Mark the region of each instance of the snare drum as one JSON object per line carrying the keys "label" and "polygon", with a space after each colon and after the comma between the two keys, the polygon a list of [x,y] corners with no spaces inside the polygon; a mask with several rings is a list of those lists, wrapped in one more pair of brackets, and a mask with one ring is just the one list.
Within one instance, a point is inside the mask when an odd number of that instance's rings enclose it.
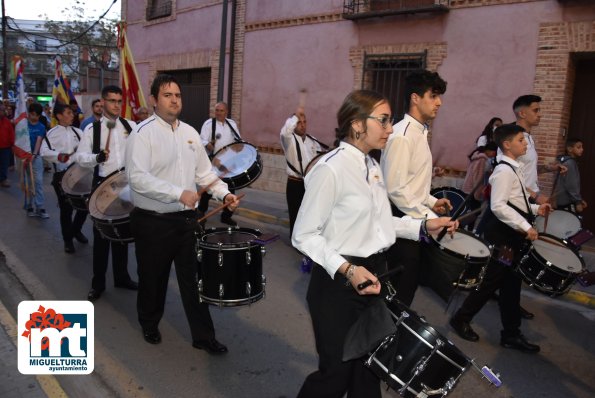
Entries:
{"label": "snare drum", "polygon": [[80,166],[76,163],[72,163],[65,172],[61,181],[61,187],[68,200],[73,208],[78,210],[87,211],[87,200],[92,190],[93,175],[94,169]]}
{"label": "snare drum", "polygon": [[545,232],[546,233],[554,236],[560,239],[567,239],[577,234],[581,229],[581,221],[579,217],[573,213],[565,210],[555,210],[548,215],[547,231],[544,231],[545,221],[545,217],[541,216],[537,216],[535,220],[535,228],[540,234]]}
{"label": "snare drum", "polygon": [[439,243],[434,236],[429,236],[427,241],[422,239],[422,260],[427,268],[424,277],[424,284],[430,287],[443,299],[447,302],[455,287],[465,288],[467,289],[477,287],[483,279],[491,254],[490,248],[486,243],[470,232],[459,228],[453,236],[445,235]]}
{"label": "snare drum", "polygon": [[447,396],[454,388],[459,379],[469,366],[470,361],[454,344],[442,335],[410,309],[396,300],[388,298],[387,305],[398,330],[393,334],[387,336],[365,361],[366,365],[380,378],[403,397],[424,397],[436,395]]}
{"label": "snare drum", "polygon": [[544,234],[540,234],[540,239],[533,241],[529,251],[522,258],[517,266],[517,270],[525,281],[531,286],[537,290],[552,297],[562,295],[568,292],[577,277],[585,268],[585,264],[581,255],[570,247],[567,242],[552,235]]}
{"label": "snare drum", "polygon": [[260,175],[263,169],[262,160],[256,148],[252,145],[246,142],[237,142],[225,146],[216,152],[212,159],[213,170],[222,180],[228,184],[229,189],[238,189],[246,187],[254,182]]}
{"label": "snare drum", "polygon": [[97,229],[105,239],[121,242],[132,242],[134,239],[131,232],[129,215],[134,206],[131,202],[129,185],[125,171],[122,169],[112,173],[101,182],[92,193],[88,202],[90,215]]}
{"label": "snare drum", "polygon": [[264,298],[266,281],[262,268],[262,261],[265,254],[265,247],[256,241],[262,232],[254,229],[234,227],[226,228],[210,228],[199,239],[197,243],[197,257],[200,264],[201,278],[198,283],[199,294],[201,302],[221,306],[236,306],[247,305]]}

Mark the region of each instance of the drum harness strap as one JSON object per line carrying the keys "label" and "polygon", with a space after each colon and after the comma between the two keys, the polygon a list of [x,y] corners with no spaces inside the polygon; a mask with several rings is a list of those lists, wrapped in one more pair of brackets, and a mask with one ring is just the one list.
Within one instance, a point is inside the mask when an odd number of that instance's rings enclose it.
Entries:
{"label": "drum harness strap", "polygon": [[[232,126],[228,119],[226,117],[225,122],[228,125],[234,136],[235,141],[239,141],[238,142],[242,141],[241,137],[240,136],[235,130]],[[212,141],[213,145],[218,137],[215,136],[216,124],[216,118],[212,118],[212,128],[211,143]]]}
{"label": "drum harness strap", "polygon": [[521,210],[516,206],[509,202],[507,202],[507,205],[512,208],[524,217],[529,223],[533,223],[535,217],[532,212],[523,184],[520,178],[516,172],[513,166],[507,162],[503,161],[500,161],[499,164],[504,164],[509,166],[513,171],[519,180],[523,194],[523,197],[527,208],[527,212]]}
{"label": "drum harness strap", "polygon": [[[101,124],[101,120],[97,120],[93,122],[93,142],[92,153],[97,155],[100,151],[100,146]],[[122,124],[126,130],[129,135],[132,130],[132,128],[126,119],[122,118],[123,117],[118,117],[118,119]],[[99,165],[96,165],[94,168],[93,180],[98,184],[101,182],[98,172],[99,172]]]}
{"label": "drum harness strap", "polygon": [[[293,133],[299,165],[300,165],[300,172],[286,159],[287,164],[290,169],[303,178],[305,176],[303,168],[302,159],[301,147],[299,143],[298,139],[295,133]],[[323,149],[328,150],[329,146],[321,142],[315,138],[308,134],[305,135],[319,144]],[[323,152],[318,152],[321,153]]]}
{"label": "drum harness strap", "polygon": [[[50,150],[54,150],[51,145],[47,135],[47,133],[44,138],[44,139]],[[80,136],[72,126],[70,126],[71,129],[76,136],[79,142],[80,142]],[[53,163],[54,172],[57,173],[58,173],[55,163]]]}

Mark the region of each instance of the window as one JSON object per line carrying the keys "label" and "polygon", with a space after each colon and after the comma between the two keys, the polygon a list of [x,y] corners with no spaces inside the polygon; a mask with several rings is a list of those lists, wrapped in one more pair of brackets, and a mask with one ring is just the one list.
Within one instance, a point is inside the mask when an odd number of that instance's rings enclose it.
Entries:
{"label": "window", "polygon": [[47,79],[43,78],[37,78],[35,81],[35,92],[40,93],[47,93],[48,91],[47,83]]}
{"label": "window", "polygon": [[45,39],[35,39],[35,51],[43,52],[47,51],[47,40]]}
{"label": "window", "polygon": [[404,94],[405,78],[410,72],[425,68],[427,52],[422,53],[400,54],[365,55],[364,62],[362,88],[374,90],[383,94],[389,99],[394,118],[398,120],[403,116],[406,111]]}
{"label": "window", "polygon": [[170,16],[172,12],[172,0],[148,0],[146,12],[146,20],[151,20],[160,18]]}

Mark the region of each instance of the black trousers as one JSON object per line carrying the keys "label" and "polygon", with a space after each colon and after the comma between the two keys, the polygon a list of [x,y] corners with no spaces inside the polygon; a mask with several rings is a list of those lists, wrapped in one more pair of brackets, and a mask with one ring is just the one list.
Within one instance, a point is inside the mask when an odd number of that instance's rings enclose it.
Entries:
{"label": "black trousers", "polygon": [[[212,197],[212,195],[211,195],[206,192],[204,192],[201,196],[199,201],[198,208],[198,209],[204,213],[206,213],[209,207],[209,202]],[[222,210],[221,214],[221,218],[224,219],[232,218],[233,212],[226,207]],[[229,193],[235,194],[235,190],[231,189],[229,189]]]}
{"label": "black trousers", "polygon": [[75,233],[80,232],[88,214],[88,211],[74,210],[63,191],[61,187],[61,182],[64,172],[55,172],[51,183],[56,193],[60,212],[60,219],[61,231],[64,242],[72,242]]}
{"label": "black trousers", "polygon": [[[127,269],[128,259],[128,244],[105,239],[94,225],[93,230],[94,243],[93,244],[93,271],[92,288],[99,291],[103,291],[106,287],[105,276],[108,266],[109,253],[111,247],[112,257],[112,267],[115,284],[125,284],[131,280]],[[93,181],[93,186],[96,187],[101,184],[104,178],[96,176]]]}
{"label": "black trousers", "polygon": [[305,188],[304,181],[292,178],[288,178],[286,186],[286,199],[288,207],[289,218],[290,224],[290,237],[292,234],[293,230],[299,209],[305,193]]}
{"label": "black trousers", "polygon": [[395,297],[401,302],[410,307],[419,284],[422,272],[421,265],[420,243],[412,240],[397,238],[396,242],[389,249],[387,253],[388,261],[388,268],[393,269],[399,266],[403,266],[403,271],[393,275],[390,279],[391,283],[396,291]]}
{"label": "black trousers", "polygon": [[521,319],[520,306],[520,294],[522,281],[519,275],[515,271],[513,267],[502,264],[492,258],[487,268],[485,276],[478,290],[473,289],[469,294],[463,303],[460,309],[455,313],[454,318],[460,321],[471,322],[473,318],[483,307],[492,296],[496,290],[500,290],[499,298],[501,322],[503,327],[501,334],[502,337],[513,337],[520,334]]}
{"label": "black trousers", "polygon": [[[346,392],[348,398],[381,398],[380,381],[364,364],[362,358],[344,362],[342,359],[344,340],[350,328],[355,322],[366,307],[376,300],[382,300],[384,295],[358,295],[351,285],[346,286],[346,278],[341,275],[335,275],[335,279],[331,278],[322,266],[315,265],[312,270],[311,278],[307,294],[307,300],[312,320],[317,350],[319,357],[319,369],[307,377],[298,394],[298,398],[334,397],[342,398]],[[365,264],[370,271],[380,274],[386,269],[385,255],[378,255],[376,260],[372,265]],[[360,261],[349,260],[354,264],[361,265]]]}
{"label": "black trousers", "polygon": [[155,331],[163,315],[171,264],[175,265],[177,280],[183,305],[193,340],[207,340],[215,337],[214,327],[207,303],[199,303],[198,288],[198,266],[195,249],[196,238],[195,233],[197,216],[195,211],[183,211],[175,213],[159,214],[136,208],[131,212],[131,227],[133,236],[135,240],[135,249],[138,266],[139,286],[137,300],[137,309],[139,322],[144,330]]}

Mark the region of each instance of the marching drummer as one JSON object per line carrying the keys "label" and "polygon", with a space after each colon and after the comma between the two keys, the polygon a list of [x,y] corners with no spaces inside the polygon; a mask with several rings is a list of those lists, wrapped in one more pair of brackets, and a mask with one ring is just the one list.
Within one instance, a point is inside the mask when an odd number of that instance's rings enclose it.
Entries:
{"label": "marching drummer", "polygon": [[[337,114],[339,147],[326,154],[314,166],[305,178],[306,190],[297,218],[292,238],[293,245],[315,262],[307,294],[307,301],[312,320],[319,359],[319,369],[307,377],[297,397],[341,397],[345,395],[352,397],[381,397],[379,381],[359,358],[343,362],[343,346],[347,333],[366,308],[382,300],[381,283],[376,276],[386,271],[386,249],[393,244],[397,235],[411,239],[419,239],[421,227],[436,230],[446,226],[452,234],[459,224],[444,217],[425,221],[392,217],[384,179],[378,163],[369,154],[370,150],[383,148],[392,132],[391,108],[386,97],[373,91],[359,90],[348,94]],[[361,289],[357,285],[368,281],[372,284]]]}
{"label": "marching drummer", "polygon": [[[238,127],[235,121],[227,117],[228,113],[228,105],[224,102],[218,102],[214,109],[215,117],[205,121],[201,129],[200,135],[202,143],[211,158],[215,154],[222,148],[235,142],[242,141]],[[227,208],[222,211],[221,218],[222,223],[232,226],[238,225],[232,218],[233,212]],[[212,197],[209,193],[203,193],[199,201],[198,209],[204,213],[208,210],[209,202]],[[236,190],[230,189],[231,194]]]}
{"label": "marching drummer", "polygon": [[156,112],[136,128],[127,140],[126,165],[132,200],[135,207],[131,213],[131,230],[134,237],[139,279],[137,310],[145,341],[151,344],[160,344],[161,336],[158,326],[163,315],[170,271],[172,262],[175,266],[180,294],[192,336],[192,346],[212,354],[222,354],[227,352],[227,347],[216,340],[214,326],[207,304],[199,301],[197,277],[197,262],[195,249],[197,222],[196,205],[199,199],[197,184],[208,188],[210,193],[234,210],[239,203],[237,197],[229,192],[226,184],[217,177],[195,129],[178,119],[183,107],[180,87],[175,78],[169,75],[161,74],[156,76],[151,86],[151,98]]}
{"label": "marching drummer", "polygon": [[53,115],[58,121],[58,125],[48,131],[40,148],[40,153],[43,159],[49,162],[53,163],[54,172],[51,184],[53,186],[57,196],[60,213],[60,219],[61,231],[64,243],[64,252],[71,254],[75,252],[75,248],[73,244],[73,239],[84,244],[88,243],[86,236],[82,233],[81,229],[86,219],[88,212],[83,210],[74,210],[63,191],[61,186],[63,178],[67,168],[73,163],[72,157],[76,151],[82,136],[82,131],[71,125],[75,115],[69,105],[58,102],[54,106]]}
{"label": "marching drummer", "polygon": [[520,300],[521,278],[515,271],[514,266],[522,257],[526,240],[537,240],[538,234],[531,224],[535,214],[544,216],[552,210],[548,203],[539,205],[529,203],[530,194],[525,184],[522,165],[516,160],[526,153],[528,145],[523,126],[508,124],[497,128],[494,133],[495,141],[503,153],[500,160],[489,180],[491,187],[491,200],[490,207],[484,216],[486,224],[484,237],[495,249],[487,268],[485,276],[478,290],[472,290],[460,308],[450,321],[451,326],[463,338],[470,341],[476,341],[480,338],[471,327],[470,322],[490,298],[496,290],[500,289],[500,311],[503,328],[501,332],[501,346],[529,353],[538,353],[540,346],[530,343],[520,332],[521,320]]}
{"label": "marching drummer", "polygon": [[[286,170],[288,175],[286,187],[286,199],[288,207],[290,226],[290,236],[291,236],[297,215],[305,192],[304,181],[304,176],[308,165],[317,154],[322,153],[323,149],[328,150],[328,146],[320,142],[313,137],[307,134],[307,121],[304,106],[300,103],[294,114],[287,119],[280,132],[280,138],[286,160],[287,166]],[[302,98],[305,94],[306,93],[302,93]]]}
{"label": "marching drummer", "polygon": [[[453,209],[448,198],[437,199],[430,194],[432,174],[432,156],[428,141],[428,123],[434,120],[442,103],[441,95],[445,93],[447,83],[435,72],[422,70],[411,74],[406,77],[405,91],[408,107],[403,119],[394,126],[394,132],[382,153],[381,164],[383,172],[386,176],[388,194],[391,201],[393,215],[400,217],[406,215],[416,219],[432,219]],[[396,298],[407,306],[411,305],[421,277],[420,242],[404,239],[398,239],[394,246],[389,250],[390,267],[404,266],[404,271],[390,280],[397,291]]]}
{"label": "marching drummer", "polygon": [[[103,113],[101,118],[87,125],[75,156],[79,165],[89,168],[94,168],[93,187],[98,187],[107,176],[125,167],[125,160],[126,140],[136,123],[119,116],[122,108],[122,89],[116,86],[110,85],[102,89],[101,98]],[[89,301],[98,300],[106,287],[105,275],[107,270],[110,245],[112,253],[112,264],[115,287],[133,290],[137,290],[139,284],[131,279],[127,269],[128,259],[128,243],[111,241],[103,237],[98,229],[94,225],[93,230],[93,275],[91,289],[87,296]]]}

